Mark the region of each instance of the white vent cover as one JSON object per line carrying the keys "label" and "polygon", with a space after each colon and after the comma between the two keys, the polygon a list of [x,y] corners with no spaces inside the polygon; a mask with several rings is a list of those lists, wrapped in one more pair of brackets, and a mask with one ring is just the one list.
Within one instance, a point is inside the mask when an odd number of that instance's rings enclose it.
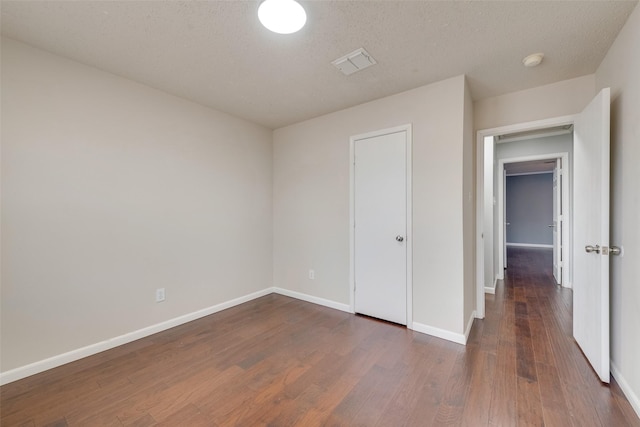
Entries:
{"label": "white vent cover", "polygon": [[360,48],[332,62],[332,64],[346,75],[349,75],[366,68],[377,63],[373,57],[362,48]]}

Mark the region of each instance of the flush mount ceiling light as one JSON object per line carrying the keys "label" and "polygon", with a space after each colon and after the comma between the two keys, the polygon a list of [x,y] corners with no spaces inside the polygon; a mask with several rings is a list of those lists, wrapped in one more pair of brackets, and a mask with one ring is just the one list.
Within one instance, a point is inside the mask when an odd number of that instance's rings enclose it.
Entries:
{"label": "flush mount ceiling light", "polygon": [[538,65],[542,62],[544,55],[543,53],[535,53],[525,57],[522,61],[525,67],[534,67]]}
{"label": "flush mount ceiling light", "polygon": [[276,33],[283,34],[290,34],[298,31],[306,24],[306,13],[304,9],[299,3],[294,0],[264,0],[260,5],[258,9],[258,16],[261,23],[268,29]]}

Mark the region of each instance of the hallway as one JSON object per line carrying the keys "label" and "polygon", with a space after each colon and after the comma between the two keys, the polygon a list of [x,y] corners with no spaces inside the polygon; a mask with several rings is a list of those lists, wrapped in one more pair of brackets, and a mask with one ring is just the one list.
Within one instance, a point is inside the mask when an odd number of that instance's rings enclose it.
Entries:
{"label": "hallway", "polygon": [[[640,425],[639,421],[613,378],[610,387],[602,385],[572,337],[572,291],[556,285],[552,273],[552,251],[548,249],[536,249],[509,247],[504,285],[498,285],[495,295],[486,295],[486,320],[476,323],[477,330],[473,337],[489,355],[495,354],[497,367],[491,409],[491,420],[502,420],[506,423],[515,418],[522,424],[548,425],[569,426],[590,426],[594,425],[611,426]],[[496,396],[514,396],[514,399],[500,399]]]}

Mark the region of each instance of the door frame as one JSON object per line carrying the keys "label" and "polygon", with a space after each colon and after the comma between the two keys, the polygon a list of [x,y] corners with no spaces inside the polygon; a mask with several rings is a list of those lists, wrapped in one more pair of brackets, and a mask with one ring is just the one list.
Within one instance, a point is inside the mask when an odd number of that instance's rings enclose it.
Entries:
{"label": "door frame", "polygon": [[563,211],[562,240],[565,243],[562,248],[563,269],[562,272],[562,287],[571,288],[571,279],[570,272],[572,267],[571,258],[571,243],[570,236],[572,212],[571,209],[571,187],[572,175],[568,152],[555,153],[523,156],[499,159],[497,164],[499,174],[502,178],[498,184],[498,196],[497,201],[498,205],[497,209],[498,213],[498,236],[497,243],[499,247],[498,254],[498,272],[502,277],[506,263],[506,235],[505,231],[506,209],[506,185],[505,164],[528,161],[562,159],[562,164],[563,176],[567,179],[562,179],[562,187],[561,185]]}
{"label": "door frame", "polygon": [[[484,273],[484,242],[483,238],[484,224],[484,155],[476,155],[476,162],[476,272],[476,318],[485,318],[485,296]],[[533,121],[509,125],[486,129],[478,130],[476,134],[476,153],[485,153],[484,140],[485,137],[517,132],[537,130],[552,127],[573,124],[577,115],[568,115]]]}
{"label": "door frame", "polygon": [[350,311],[355,314],[355,142],[358,140],[376,137],[405,131],[406,139],[406,235],[405,239],[406,247],[406,273],[407,299],[406,304],[407,320],[406,324],[408,329],[413,329],[413,298],[412,263],[412,239],[413,235],[412,230],[412,124],[406,124],[400,126],[378,130],[366,133],[355,135],[350,137],[349,148],[349,181],[350,185],[349,196],[349,279]]}

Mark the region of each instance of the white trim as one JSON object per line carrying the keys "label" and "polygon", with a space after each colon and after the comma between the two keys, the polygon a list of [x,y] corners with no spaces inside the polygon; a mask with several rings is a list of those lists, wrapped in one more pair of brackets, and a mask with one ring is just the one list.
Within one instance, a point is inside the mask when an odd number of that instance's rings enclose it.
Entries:
{"label": "white trim", "polygon": [[[349,305],[298,292],[276,287],[271,287],[197,311],[106,340],[7,371],[0,373],[0,385],[4,385],[78,360],[137,340],[215,313],[273,293],[353,314],[353,311]],[[474,321],[478,313],[474,311],[469,320],[464,334],[459,334],[442,329],[414,322],[406,326],[410,329],[460,344],[465,346]]]}
{"label": "white trim", "polygon": [[289,297],[308,302],[345,312],[349,313],[353,313],[350,306],[347,304],[337,302],[306,294],[299,292],[277,287],[272,288],[274,293]]}
{"label": "white trim", "polygon": [[268,288],[250,294],[181,316],[112,338],[80,348],[42,360],[4,372],[0,373],[0,385],[6,384],[87,357],[134,341],[183,324],[267,295],[274,292],[274,288]]}
{"label": "white trim", "polygon": [[[476,311],[478,318],[485,318],[485,298],[483,289],[485,288],[485,276],[484,241],[485,237],[484,222],[485,217],[484,213],[485,191],[484,185],[485,161],[485,149],[484,140],[487,135],[480,137],[479,131],[477,137],[478,139],[476,151],[476,234],[476,257],[475,261],[476,279]],[[493,137],[490,143],[495,144]],[[486,238],[493,238],[493,236],[489,237]]]}
{"label": "white trim", "polygon": [[349,278],[350,312],[355,312],[355,232],[355,208],[354,204],[355,190],[355,186],[354,182],[355,176],[355,151],[354,147],[357,140],[371,138],[401,132],[406,133],[406,220],[406,234],[405,241],[407,250],[406,273],[407,296],[406,307],[407,315],[406,324],[409,329],[413,329],[413,276],[412,261],[413,257],[412,248],[413,233],[412,230],[412,124],[408,124],[400,126],[379,130],[362,134],[351,136],[349,143],[349,177],[350,192],[349,211]]}
{"label": "white trim", "polygon": [[613,376],[627,399],[640,419],[640,397],[637,395],[635,393],[614,362],[611,359],[610,364],[610,368],[612,376]]}
{"label": "white trim", "polygon": [[406,172],[407,176],[406,185],[407,199],[406,216],[407,236],[406,243],[407,251],[406,256],[407,304],[407,326],[410,330],[413,322],[413,268],[412,264],[413,256],[413,228],[412,215],[413,211],[412,204],[413,197],[412,188],[412,125],[405,125],[407,142],[406,149]]}
{"label": "white trim", "polygon": [[523,243],[511,243],[507,242],[505,246],[518,247],[539,248],[548,248],[553,249],[553,245],[551,244],[543,244]]}
{"label": "white trim", "polygon": [[493,283],[493,287],[485,286],[484,291],[485,294],[495,294],[497,288],[498,282],[498,280],[504,280],[497,274],[495,278]]}
{"label": "white trim", "polygon": [[417,332],[423,333],[429,335],[459,344],[465,345],[466,341],[466,338],[464,334],[456,333],[446,330],[431,326],[416,322],[413,322],[411,330],[412,329]]}
{"label": "white trim", "polygon": [[577,115],[566,115],[563,116],[539,120],[515,124],[480,130],[476,133],[483,138],[486,136],[495,136],[504,134],[548,128],[558,126],[573,124]]}
{"label": "white trim", "polygon": [[466,345],[474,321],[477,316],[477,312],[474,310],[471,314],[469,320],[468,320],[464,335],[464,344]]}

